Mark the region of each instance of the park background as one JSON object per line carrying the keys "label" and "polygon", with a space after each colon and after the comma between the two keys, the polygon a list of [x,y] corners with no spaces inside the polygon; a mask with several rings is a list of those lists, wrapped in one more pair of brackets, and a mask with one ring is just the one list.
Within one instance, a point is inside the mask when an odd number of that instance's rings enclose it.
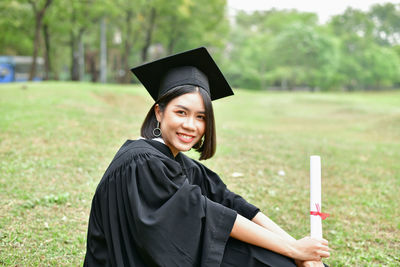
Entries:
{"label": "park background", "polygon": [[85,251],[87,223],[91,199],[97,184],[119,146],[127,139],[137,139],[142,120],[153,102],[128,70],[134,66],[170,54],[201,46],[208,48],[235,91],[235,96],[215,102],[218,138],[217,156],[204,163],[219,174],[231,189],[258,206],[275,221],[298,239],[309,233],[308,198],[309,156],[315,154],[322,156],[323,210],[333,215],[324,222],[324,234],[333,249],[331,258],[325,262],[333,266],[399,266],[400,218],[399,214],[400,160],[400,4],[387,2],[373,5],[367,10],[349,8],[324,22],[319,21],[317,14],[292,9],[229,13],[227,2],[222,0],[129,1],[125,0],[70,1],[50,0],[2,0],[0,4],[0,56],[32,56],[34,63],[26,70],[27,78],[40,77],[43,81],[0,84],[0,266],[81,265]]}

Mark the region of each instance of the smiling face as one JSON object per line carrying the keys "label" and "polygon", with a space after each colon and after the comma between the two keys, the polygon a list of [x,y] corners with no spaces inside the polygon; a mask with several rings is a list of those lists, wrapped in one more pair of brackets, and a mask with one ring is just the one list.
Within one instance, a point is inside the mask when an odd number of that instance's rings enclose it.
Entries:
{"label": "smiling face", "polygon": [[205,116],[205,107],[201,96],[198,91],[191,93],[184,94],[171,100],[162,112],[158,105],[155,106],[155,113],[158,121],[159,121],[163,139],[165,143],[170,149],[175,157],[180,151],[189,151],[194,145],[200,141],[205,132],[206,125]]}

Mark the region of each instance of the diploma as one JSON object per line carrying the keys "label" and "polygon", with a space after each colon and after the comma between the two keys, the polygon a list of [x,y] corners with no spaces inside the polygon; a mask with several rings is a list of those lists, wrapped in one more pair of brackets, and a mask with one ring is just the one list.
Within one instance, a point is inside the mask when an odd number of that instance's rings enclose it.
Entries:
{"label": "diploma", "polygon": [[320,156],[311,156],[310,159],[310,219],[311,233],[311,237],[322,238],[322,220],[326,219],[330,214],[321,213],[322,204],[321,201],[321,161]]}

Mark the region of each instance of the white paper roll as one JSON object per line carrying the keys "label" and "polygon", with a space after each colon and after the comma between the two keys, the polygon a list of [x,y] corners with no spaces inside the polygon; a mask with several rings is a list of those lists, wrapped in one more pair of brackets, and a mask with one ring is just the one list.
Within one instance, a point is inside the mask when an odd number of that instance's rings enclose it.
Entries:
{"label": "white paper roll", "polygon": [[[320,156],[315,155],[310,157],[310,212],[320,212],[322,208],[321,197],[321,161]],[[321,216],[315,215],[310,215],[311,233],[311,237],[322,238],[322,221]],[[318,207],[319,204],[319,209]]]}

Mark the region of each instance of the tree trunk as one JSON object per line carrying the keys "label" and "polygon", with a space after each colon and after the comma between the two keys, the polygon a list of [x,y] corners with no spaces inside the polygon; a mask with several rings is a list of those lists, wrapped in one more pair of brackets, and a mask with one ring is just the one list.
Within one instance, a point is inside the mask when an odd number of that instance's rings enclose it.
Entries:
{"label": "tree trunk", "polygon": [[29,77],[29,81],[32,81],[33,79],[36,75],[36,71],[37,57],[39,48],[40,40],[40,30],[41,26],[42,18],[39,14],[36,14],[35,19],[35,30],[34,45],[32,59],[32,64],[30,70]]}
{"label": "tree trunk", "polygon": [[32,58],[32,63],[29,75],[29,80],[32,81],[36,74],[36,69],[37,59],[40,43],[40,36],[42,25],[43,18],[47,9],[51,4],[53,0],[46,0],[44,7],[40,10],[38,12],[36,5],[36,3],[32,0],[28,1],[31,5],[34,12],[35,18],[35,29],[34,42],[34,46]]}
{"label": "tree trunk", "polygon": [[78,55],[79,57],[78,48],[78,44],[77,37],[74,33],[73,30],[71,30],[70,35],[70,39],[71,59],[71,65],[70,70],[71,80],[76,81],[80,80],[79,79],[79,62]]}
{"label": "tree trunk", "polygon": [[284,91],[282,90],[287,90],[287,83],[288,85],[287,80],[286,78],[283,78],[281,82],[281,90]]}
{"label": "tree trunk", "polygon": [[72,29],[70,33],[70,38],[71,58],[71,70],[70,68],[71,76],[71,80],[76,81],[77,81],[81,80],[80,69],[81,69],[80,62],[80,58],[81,54],[80,51],[80,47],[79,47],[82,41],[82,37],[84,32],[84,28],[80,28],[78,33],[76,36],[73,31]]}
{"label": "tree trunk", "polygon": [[96,52],[86,50],[85,54],[85,58],[87,63],[92,82],[97,82],[98,80],[98,72],[96,68],[96,58],[98,58],[98,56]]}
{"label": "tree trunk", "polygon": [[171,54],[173,54],[174,48],[176,41],[176,40],[171,38],[169,41],[168,46],[168,52],[169,56]]}
{"label": "tree trunk", "polygon": [[122,65],[124,73],[122,77],[121,78],[121,82],[124,83],[129,83],[131,80],[131,74],[129,70],[129,66],[128,62],[129,56],[131,52],[132,44],[131,45],[130,39],[132,35],[131,19],[133,15],[133,14],[132,10],[127,10],[126,13],[126,19],[125,17],[126,23],[126,35],[124,45],[124,50],[122,58]]}
{"label": "tree trunk", "polygon": [[150,14],[149,23],[146,33],[145,43],[142,49],[141,57],[142,61],[143,62],[147,61],[148,51],[149,48],[151,44],[153,31],[154,29],[155,22],[156,16],[156,11],[154,7],[151,10]]}
{"label": "tree trunk", "polygon": [[[177,27],[171,27],[171,32],[168,34],[169,38],[167,48],[169,56],[170,55],[173,53],[174,47],[178,38]],[[172,25],[176,25],[176,17],[174,16],[172,20]]]}
{"label": "tree trunk", "polygon": [[178,40],[180,35],[179,36],[179,31],[177,30],[173,30],[170,35],[170,37],[168,41],[168,47],[167,45],[168,53],[169,54],[173,54],[174,49],[175,45],[176,44]]}
{"label": "tree trunk", "polygon": [[266,64],[264,60],[262,60],[260,68],[260,84],[261,90],[267,90],[266,85],[266,81],[264,77],[265,77]]}
{"label": "tree trunk", "polygon": [[51,68],[50,51],[50,37],[48,29],[48,24],[46,23],[44,24],[43,25],[43,30],[45,46],[44,68],[44,80],[49,80],[50,76],[51,71],[52,72]]}
{"label": "tree trunk", "polygon": [[102,18],[100,26],[101,26],[100,43],[101,41],[100,47],[101,45],[100,54],[100,82],[102,83],[106,83],[107,81],[107,48],[106,29],[106,25],[105,18]]}
{"label": "tree trunk", "polygon": [[78,47],[79,59],[79,79],[81,82],[84,78],[85,74],[85,63],[84,50],[84,46],[82,38],[83,32],[83,30],[81,34],[80,34]]}

